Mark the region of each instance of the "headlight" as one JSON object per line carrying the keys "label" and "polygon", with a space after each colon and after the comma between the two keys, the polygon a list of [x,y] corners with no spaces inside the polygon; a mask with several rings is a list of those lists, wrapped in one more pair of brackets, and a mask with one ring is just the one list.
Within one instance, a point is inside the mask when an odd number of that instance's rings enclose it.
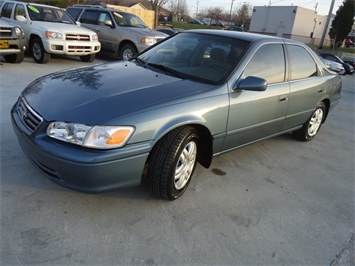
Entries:
{"label": "headlight", "polygon": [[99,35],[96,34],[92,35],[92,39],[93,41],[97,41],[98,40],[98,36]]}
{"label": "headlight", "polygon": [[155,38],[151,38],[147,37],[148,38],[143,38],[142,37],[141,42],[146,44],[151,45],[155,44],[157,41]]}
{"label": "headlight", "polygon": [[15,27],[15,32],[17,36],[22,37],[24,36],[24,33],[22,29],[18,27]]}
{"label": "headlight", "polygon": [[53,138],[63,141],[79,145],[86,147],[100,149],[107,149],[118,148],[124,146],[132,135],[134,131],[134,127],[128,126],[89,126],[82,124],[71,123],[61,122],[53,122],[48,125],[47,131],[47,135]]}
{"label": "headlight", "polygon": [[45,34],[46,38],[51,39],[62,39],[62,34],[58,32],[56,32],[46,31]]}

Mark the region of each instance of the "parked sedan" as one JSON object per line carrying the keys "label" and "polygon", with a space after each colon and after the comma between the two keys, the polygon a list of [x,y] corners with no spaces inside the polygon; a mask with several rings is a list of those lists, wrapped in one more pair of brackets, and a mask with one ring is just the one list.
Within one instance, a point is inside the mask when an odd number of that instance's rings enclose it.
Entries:
{"label": "parked sedan", "polygon": [[319,55],[323,58],[330,61],[336,62],[342,64],[346,72],[346,74],[351,74],[351,76],[354,72],[354,67],[353,67],[347,63],[345,63],[342,59],[337,56],[333,54],[327,53],[320,53]]}
{"label": "parked sedan", "polygon": [[336,72],[341,75],[345,75],[346,73],[346,72],[342,64],[332,61],[325,59],[321,57],[321,60],[325,63],[328,68]]}
{"label": "parked sedan", "polygon": [[[156,197],[173,200],[181,196],[189,185],[197,162],[208,168],[214,156],[272,136],[292,132],[296,139],[308,141],[315,137],[328,114],[340,100],[341,78],[333,72],[328,71],[316,54],[304,44],[290,40],[261,35],[217,30],[192,30],[177,34],[149,48],[130,60],[98,65],[55,73],[39,78],[24,89],[11,111],[13,126],[22,149],[34,165],[50,179],[58,184],[85,192],[99,192],[137,185],[143,181]],[[190,56],[182,56],[188,49]]]}

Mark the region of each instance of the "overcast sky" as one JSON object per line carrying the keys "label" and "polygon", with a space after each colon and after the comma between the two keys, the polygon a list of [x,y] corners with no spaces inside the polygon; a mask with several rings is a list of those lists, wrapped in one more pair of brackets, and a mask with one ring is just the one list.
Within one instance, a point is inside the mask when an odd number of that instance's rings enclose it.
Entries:
{"label": "overcast sky", "polygon": [[[271,1],[271,7],[272,6],[288,6],[293,5],[302,7],[314,10],[317,3],[318,3],[317,7],[317,11],[319,15],[327,15],[331,4],[331,0],[276,0],[270,1],[266,0],[253,0],[247,1],[233,0],[233,11],[236,11],[238,7],[239,7],[245,2],[250,4],[253,6],[268,6]],[[229,12],[231,7],[232,0],[186,0],[191,15],[194,17],[196,13],[197,7],[198,2],[198,10],[205,9],[211,7],[221,7],[225,11]],[[339,7],[343,2],[343,0],[336,0],[333,8],[332,13],[335,14]]]}

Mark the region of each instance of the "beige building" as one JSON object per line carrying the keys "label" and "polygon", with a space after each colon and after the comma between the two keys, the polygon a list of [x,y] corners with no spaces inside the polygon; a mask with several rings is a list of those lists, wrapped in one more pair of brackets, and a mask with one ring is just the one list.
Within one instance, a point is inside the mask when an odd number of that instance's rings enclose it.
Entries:
{"label": "beige building", "polygon": [[[306,43],[319,45],[323,33],[327,18],[327,16],[319,15],[313,10],[297,6],[254,6],[249,32],[258,33],[292,39]],[[324,45],[329,45],[330,41],[328,33],[333,17],[330,21],[324,41]]]}

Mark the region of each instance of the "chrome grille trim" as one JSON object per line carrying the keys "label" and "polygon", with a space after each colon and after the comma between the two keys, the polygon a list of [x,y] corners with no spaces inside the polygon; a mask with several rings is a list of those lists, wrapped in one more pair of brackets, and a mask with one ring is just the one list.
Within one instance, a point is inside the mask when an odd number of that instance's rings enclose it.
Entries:
{"label": "chrome grille trim", "polygon": [[0,36],[10,36],[11,38],[12,34],[12,29],[9,27],[0,27]]}
{"label": "chrome grille trim", "polygon": [[18,106],[17,108],[17,112],[22,121],[26,126],[29,129],[33,132],[42,122],[43,120],[43,118],[34,111],[27,103],[23,97],[22,96],[19,100]]}
{"label": "chrome grille trim", "polygon": [[90,41],[90,36],[88,35],[72,34],[66,34],[65,38],[66,40],[79,41]]}

